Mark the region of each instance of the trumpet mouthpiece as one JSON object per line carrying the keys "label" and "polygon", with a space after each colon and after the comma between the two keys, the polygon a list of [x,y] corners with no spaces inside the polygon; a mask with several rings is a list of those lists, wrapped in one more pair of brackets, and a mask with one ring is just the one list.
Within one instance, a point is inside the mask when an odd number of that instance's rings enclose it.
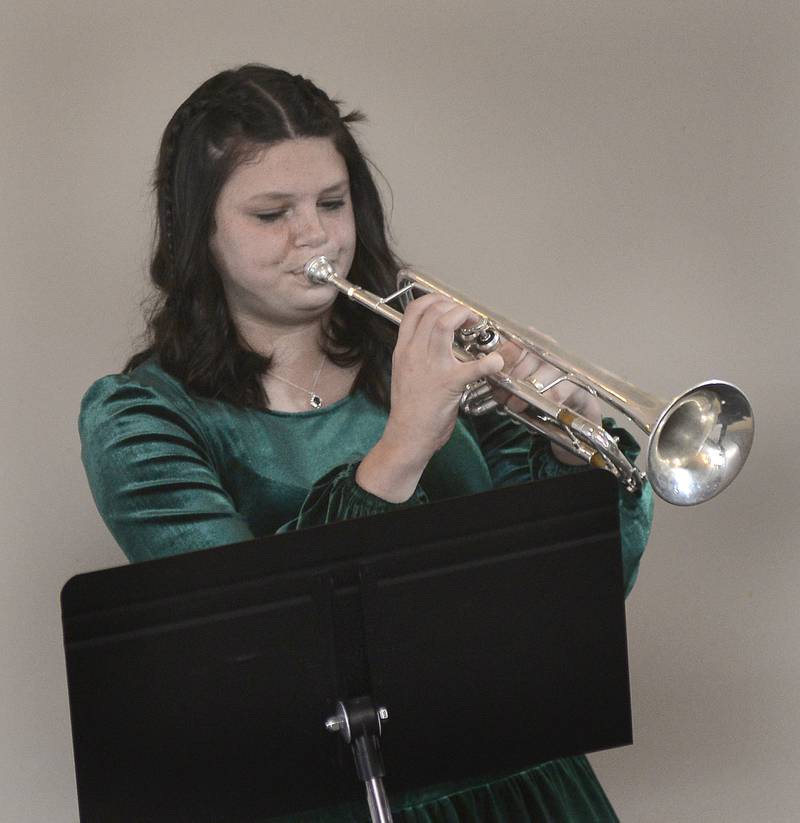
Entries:
{"label": "trumpet mouthpiece", "polygon": [[314,284],[321,285],[330,281],[336,274],[334,267],[326,257],[322,256],[317,256],[310,259],[304,266],[304,272],[307,278]]}

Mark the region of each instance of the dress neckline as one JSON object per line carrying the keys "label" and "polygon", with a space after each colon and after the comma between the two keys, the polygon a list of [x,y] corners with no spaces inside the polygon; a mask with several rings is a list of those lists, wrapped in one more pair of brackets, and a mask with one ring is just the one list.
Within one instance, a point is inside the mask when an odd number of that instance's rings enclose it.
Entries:
{"label": "dress neckline", "polygon": [[294,418],[298,418],[317,417],[333,411],[355,398],[356,394],[350,393],[342,398],[329,404],[321,406],[320,408],[297,411],[285,411],[269,409],[264,409],[260,410],[261,413],[279,417]]}

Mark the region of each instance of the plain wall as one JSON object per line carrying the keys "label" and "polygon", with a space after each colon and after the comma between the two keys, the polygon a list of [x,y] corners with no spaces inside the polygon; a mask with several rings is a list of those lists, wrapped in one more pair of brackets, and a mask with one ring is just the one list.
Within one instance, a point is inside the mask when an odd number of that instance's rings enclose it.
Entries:
{"label": "plain wall", "polygon": [[206,76],[251,59],[300,71],[371,118],[358,133],[392,187],[391,217],[396,246],[405,259],[500,311],[555,335],[564,345],[659,395],[670,396],[704,378],[727,378],[746,389],[756,410],[757,436],[749,462],[733,487],[704,506],[681,510],[659,502],[652,536],[628,610],[635,735],[633,746],[590,757],[623,821],[792,821],[800,818],[797,778],[800,759],[798,587],[800,576],[797,437],[800,275],[800,6],[795,2],[654,2],[417,1],[400,3],[239,0],[232,2],[2,2],[0,38],[0,236],[2,243],[2,551],[0,562],[0,818],[21,823],[77,821],[59,606],[59,589],[71,575],[124,562],[94,508],[81,467],[75,421],[81,396],[95,378],[120,368],[140,330],[151,228],[149,182],[160,133],[176,107]]}

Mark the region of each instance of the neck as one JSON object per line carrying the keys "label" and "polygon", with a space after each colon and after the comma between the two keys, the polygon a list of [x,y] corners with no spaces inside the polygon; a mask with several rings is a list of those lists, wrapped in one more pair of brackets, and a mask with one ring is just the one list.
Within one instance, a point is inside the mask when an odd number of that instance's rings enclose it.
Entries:
{"label": "neck", "polygon": [[328,319],[317,317],[305,324],[286,327],[271,326],[267,328],[261,323],[250,322],[243,318],[237,318],[236,323],[239,334],[243,341],[255,351],[272,359],[272,368],[292,372],[307,372],[309,368],[317,369],[323,350],[322,345],[324,324]]}

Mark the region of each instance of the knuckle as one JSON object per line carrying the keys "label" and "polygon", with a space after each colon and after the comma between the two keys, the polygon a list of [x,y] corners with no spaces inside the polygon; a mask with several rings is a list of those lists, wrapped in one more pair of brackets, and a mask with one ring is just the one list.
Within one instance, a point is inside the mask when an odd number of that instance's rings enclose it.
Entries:
{"label": "knuckle", "polygon": [[422,311],[436,304],[440,301],[439,295],[433,294],[427,294],[413,301],[412,305],[418,305],[421,312]]}
{"label": "knuckle", "polygon": [[435,321],[434,326],[437,331],[444,332],[448,332],[452,331],[451,325],[448,320],[447,316],[445,314],[441,314]]}
{"label": "knuckle", "polygon": [[413,317],[421,314],[429,303],[427,299],[430,296],[426,295],[410,301],[405,308],[404,313],[404,317]]}

